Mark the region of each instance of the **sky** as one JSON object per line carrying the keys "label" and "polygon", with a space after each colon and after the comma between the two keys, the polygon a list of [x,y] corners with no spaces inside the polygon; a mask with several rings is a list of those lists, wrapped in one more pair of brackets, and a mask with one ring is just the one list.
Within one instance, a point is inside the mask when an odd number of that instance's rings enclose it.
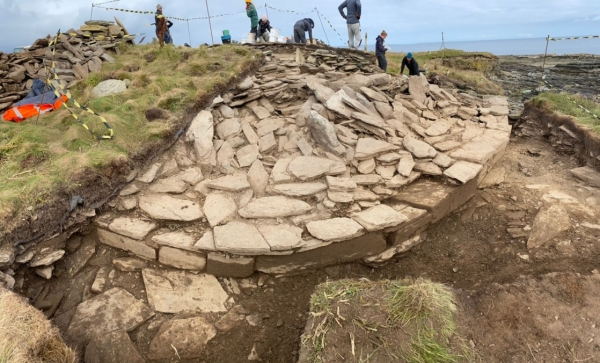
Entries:
{"label": "sky", "polygon": [[[369,33],[370,44],[383,29],[388,32],[387,44],[441,43],[442,31],[447,42],[478,40],[534,38],[586,35],[600,35],[600,1],[593,0],[362,0],[361,26],[363,33]],[[99,6],[145,11],[156,10],[157,1],[143,0],[125,0],[92,7],[92,1],[70,0],[0,0],[0,22],[3,32],[0,42],[0,51],[11,53],[15,47],[29,45],[38,38],[55,33],[59,29],[65,31],[71,28],[77,28],[90,18],[93,9],[93,20],[112,20],[115,15],[122,21],[131,33],[144,33],[148,42],[154,35],[154,27],[149,25],[155,20],[152,15],[134,14],[104,9]],[[346,24],[337,9],[342,0],[266,0],[269,6],[282,10],[291,10],[297,13],[264,10],[265,1],[255,2],[260,16],[267,12],[273,26],[281,30],[282,35],[291,36],[295,21],[310,16],[315,22],[314,36],[335,46],[344,46],[347,39]],[[229,30],[234,40],[242,40],[250,29],[250,21],[245,14],[245,2],[241,0],[169,0],[162,3],[165,16],[184,18],[207,17],[206,1],[211,15],[236,14],[211,19],[215,44],[219,43],[222,30]],[[187,43],[193,46],[212,42],[208,20],[193,20],[186,22],[173,20],[174,24],[171,33],[176,45]],[[313,11],[316,7],[323,16],[324,32],[318,15]],[[340,35],[336,34],[328,22],[335,28]],[[95,0],[96,5],[104,0]]]}

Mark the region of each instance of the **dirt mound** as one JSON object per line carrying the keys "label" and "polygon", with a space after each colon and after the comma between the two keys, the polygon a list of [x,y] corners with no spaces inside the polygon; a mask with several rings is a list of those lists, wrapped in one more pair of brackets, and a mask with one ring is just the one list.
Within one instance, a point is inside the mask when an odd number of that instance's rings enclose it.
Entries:
{"label": "dirt mound", "polygon": [[11,363],[75,363],[77,360],[73,351],[65,345],[58,331],[46,318],[43,313],[28,304],[26,300],[16,294],[0,288],[0,332],[0,362]]}
{"label": "dirt mound", "polygon": [[600,275],[584,276],[568,273],[548,274],[539,280],[531,277],[523,278],[512,284],[502,285],[495,284],[477,293],[463,293],[460,299],[463,303],[460,309],[459,317],[460,324],[470,332],[467,338],[471,339],[487,362],[511,362],[515,363],[536,362],[598,362],[600,358],[598,330],[598,321],[600,317]]}

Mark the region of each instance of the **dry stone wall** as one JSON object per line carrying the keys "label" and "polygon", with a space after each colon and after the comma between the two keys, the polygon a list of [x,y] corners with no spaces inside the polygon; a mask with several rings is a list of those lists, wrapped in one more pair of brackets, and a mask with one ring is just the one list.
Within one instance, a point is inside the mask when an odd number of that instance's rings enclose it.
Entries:
{"label": "dry stone wall", "polygon": [[[113,57],[107,52],[111,51],[118,52],[117,46],[123,42],[130,42],[136,37],[129,34],[126,28],[117,20],[117,24],[109,21],[88,21],[78,29],[70,29],[59,36],[54,57],[56,64],[56,71],[59,78],[69,88],[79,80],[87,79],[90,73],[100,70],[103,62],[114,62]],[[49,68],[53,55],[49,49],[49,45],[55,34],[37,40],[28,48],[21,52],[9,54],[0,53],[0,112],[4,111],[27,95],[33,84],[34,79],[46,80],[47,76],[44,64]]]}
{"label": "dry stone wall", "polygon": [[[197,114],[187,131],[171,150],[142,172],[131,176],[131,181],[110,204],[110,208],[95,221],[100,242],[147,260],[156,260],[166,266],[226,277],[248,277],[256,271],[274,274],[282,274],[358,260],[371,264],[382,263],[409,250],[423,241],[419,233],[457,208],[471,198],[491,167],[502,155],[509,141],[508,107],[504,97],[479,98],[430,85],[424,77],[413,77],[408,80],[379,73],[345,72],[333,71],[320,64],[309,64],[310,71],[296,61],[298,56],[271,54],[256,75],[241,82],[235,90],[217,97],[210,108]],[[42,244],[33,249],[22,249],[0,261],[5,268],[15,261],[35,267],[40,275],[50,279],[53,263],[62,257],[65,251]]]}

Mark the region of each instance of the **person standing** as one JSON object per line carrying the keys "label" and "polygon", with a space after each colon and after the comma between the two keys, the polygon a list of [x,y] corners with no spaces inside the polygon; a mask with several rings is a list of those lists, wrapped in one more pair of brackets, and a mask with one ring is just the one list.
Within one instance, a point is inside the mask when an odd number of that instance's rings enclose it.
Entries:
{"label": "person standing", "polygon": [[413,57],[412,53],[410,51],[403,59],[402,61],[400,74],[403,74],[405,67],[408,68],[410,77],[411,76],[418,76],[420,75],[419,66],[417,62]]}
{"label": "person standing", "polygon": [[262,19],[259,21],[258,26],[257,42],[269,42],[269,38],[270,32],[272,28],[266,14],[263,14]]}
{"label": "person standing", "polygon": [[[360,26],[361,8],[361,4],[360,0],[345,0],[338,8],[338,9],[342,17],[347,20],[348,34],[349,39],[348,43],[350,49],[358,49],[362,42],[361,31]],[[344,13],[344,9],[347,9],[347,14]]]}
{"label": "person standing", "polygon": [[305,33],[307,30],[309,34],[310,44],[313,44],[312,30],[314,27],[314,22],[311,18],[306,18],[298,21],[294,26],[294,39],[295,43],[299,43],[306,44],[306,38]]}
{"label": "person standing", "polygon": [[166,17],[162,14],[163,8],[159,3],[157,6],[157,10],[155,14],[156,35],[158,40],[161,48],[163,48],[165,43],[165,37],[168,30],[167,21]]}
{"label": "person standing", "polygon": [[246,4],[246,9],[247,15],[251,20],[251,28],[250,33],[258,34],[257,33],[258,21],[258,17],[256,7],[253,5],[251,0],[245,0]]}
{"label": "person standing", "polygon": [[385,40],[387,37],[387,32],[384,30],[376,39],[376,55],[378,62],[379,67],[385,72],[387,71],[387,64],[386,53],[389,49],[390,48],[386,46]]}

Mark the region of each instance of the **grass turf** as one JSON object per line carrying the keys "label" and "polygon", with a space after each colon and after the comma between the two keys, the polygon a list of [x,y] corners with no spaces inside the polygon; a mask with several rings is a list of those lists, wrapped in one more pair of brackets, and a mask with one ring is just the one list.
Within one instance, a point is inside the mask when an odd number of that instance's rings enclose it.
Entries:
{"label": "grass turf", "polygon": [[[60,189],[68,191],[79,187],[82,173],[95,172],[117,160],[125,161],[151,144],[160,141],[178,119],[185,114],[186,108],[214,90],[216,86],[226,84],[249,66],[261,54],[247,47],[231,46],[192,48],[177,48],[170,46],[160,49],[155,45],[121,47],[121,53],[112,64],[104,63],[101,71],[91,74],[87,80],[81,81],[71,90],[75,99],[81,104],[102,115],[114,127],[115,139],[110,141],[96,141],[64,108],[40,117],[37,123],[35,118],[28,119],[19,124],[4,122],[0,123],[0,219],[47,202],[53,192]],[[121,94],[94,99],[90,95],[92,88],[107,79],[131,80],[131,85],[127,91]],[[170,111],[170,119],[151,122],[146,121],[144,112],[153,106]],[[102,134],[107,131],[98,117],[79,111],[80,116],[95,133]]]}
{"label": "grass turf", "polygon": [[[576,119],[578,123],[588,127],[592,131],[598,135],[600,135],[600,119],[593,116],[593,114],[599,117],[600,117],[600,104],[586,98],[580,96],[563,93],[554,93],[546,92],[535,97],[532,101],[535,105],[539,105],[561,114],[571,116]],[[590,114],[583,109],[578,105],[582,106],[592,113]]]}

